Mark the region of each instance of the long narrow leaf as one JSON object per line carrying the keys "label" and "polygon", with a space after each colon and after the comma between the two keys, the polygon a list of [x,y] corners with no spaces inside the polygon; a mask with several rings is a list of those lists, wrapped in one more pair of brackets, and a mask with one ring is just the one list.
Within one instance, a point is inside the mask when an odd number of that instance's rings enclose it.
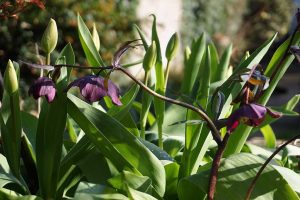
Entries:
{"label": "long narrow leaf", "polygon": [[79,38],[85,54],[88,61],[91,66],[105,66],[105,65],[101,57],[96,48],[92,38],[91,34],[81,17],[78,14],[77,20],[78,24],[78,28]]}
{"label": "long narrow leaf", "polygon": [[156,157],[143,145],[139,142],[135,136],[126,130],[127,129],[117,121],[108,115],[94,108],[88,104],[69,94],[68,107],[68,113],[79,125],[98,149],[107,157],[108,157],[119,170],[125,167],[133,171],[138,172],[152,179],[153,185],[159,195],[163,196],[165,188],[165,173],[162,165]]}

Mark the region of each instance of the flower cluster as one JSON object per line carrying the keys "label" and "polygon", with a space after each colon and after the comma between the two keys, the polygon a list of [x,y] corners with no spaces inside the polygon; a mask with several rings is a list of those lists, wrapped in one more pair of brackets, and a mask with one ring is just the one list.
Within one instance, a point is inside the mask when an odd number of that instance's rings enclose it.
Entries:
{"label": "flower cluster", "polygon": [[[120,106],[122,104],[119,98],[119,90],[117,86],[110,80],[94,75],[89,75],[78,79],[74,81],[69,84],[65,91],[67,91],[73,87],[79,87],[81,95],[90,103],[95,102],[101,100],[105,96],[109,96],[114,104]],[[35,81],[34,83],[30,88],[28,93],[36,99],[42,96],[45,96],[47,101],[50,103],[54,100],[56,94],[55,83],[50,78],[46,77],[42,77]]]}
{"label": "flower cluster", "polygon": [[261,124],[264,120],[267,114],[274,118],[279,118],[281,115],[281,113],[277,113],[262,105],[255,103],[262,94],[262,91],[268,88],[269,83],[269,79],[263,75],[263,71],[258,69],[259,65],[254,67],[249,73],[241,76],[241,80],[246,81],[244,88],[243,86],[242,92],[238,96],[233,102],[236,103],[240,103],[240,107],[231,114],[227,119],[223,120],[225,123],[226,128],[227,126],[227,131],[230,133],[234,131],[240,123],[246,124],[246,125],[255,127]]}

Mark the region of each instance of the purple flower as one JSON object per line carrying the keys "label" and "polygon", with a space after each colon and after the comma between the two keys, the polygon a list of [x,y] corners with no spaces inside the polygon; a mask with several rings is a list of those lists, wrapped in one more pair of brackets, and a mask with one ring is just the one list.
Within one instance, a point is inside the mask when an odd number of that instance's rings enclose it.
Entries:
{"label": "purple flower", "polygon": [[267,107],[257,104],[251,103],[253,104],[245,104],[243,105],[232,113],[227,120],[226,125],[227,127],[227,131],[232,132],[233,132],[236,127],[241,123],[243,123],[250,126],[257,126],[262,123],[267,113],[272,117],[274,118],[278,118],[282,115],[280,113],[274,112],[267,108]]}
{"label": "purple flower", "polygon": [[66,90],[68,91],[70,88],[75,86],[79,87],[81,95],[89,102],[95,102],[100,100],[105,96],[109,96],[114,104],[119,106],[122,105],[122,104],[119,98],[119,90],[117,86],[111,81],[95,75],[90,75],[78,79],[69,84]]}
{"label": "purple flower", "polygon": [[37,99],[42,96],[45,96],[47,101],[49,102],[49,103],[53,101],[55,97],[56,91],[54,82],[49,78],[47,77],[39,77],[29,89],[28,93],[31,97],[31,95],[36,99]]}

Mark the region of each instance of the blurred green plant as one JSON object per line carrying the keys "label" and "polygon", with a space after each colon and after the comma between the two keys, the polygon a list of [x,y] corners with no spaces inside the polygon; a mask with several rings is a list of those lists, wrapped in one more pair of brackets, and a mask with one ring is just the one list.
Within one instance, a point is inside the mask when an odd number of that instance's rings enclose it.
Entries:
{"label": "blurred green plant", "polygon": [[[140,39],[126,42],[114,54],[112,62],[103,59],[98,49],[98,40],[95,40],[83,19],[78,14],[77,18],[79,43],[82,47],[88,65],[75,65],[75,55],[71,44],[66,44],[57,57],[52,50],[56,42],[56,27],[46,28],[45,35],[55,37],[43,40],[47,51],[42,53],[48,57],[46,64],[36,64],[20,61],[20,63],[41,71],[39,79],[30,87],[29,94],[41,101],[37,117],[21,110],[19,101],[20,73],[19,63],[8,61],[4,78],[4,93],[0,110],[1,140],[0,169],[0,198],[10,200],[42,199],[46,200],[75,199],[99,199],[144,200],[179,199],[185,200],[196,199],[223,199],[237,200],[242,199],[247,195],[254,199],[288,199],[299,200],[300,188],[299,175],[294,171],[298,164],[295,155],[299,155],[300,149],[294,145],[292,151],[287,145],[282,155],[274,155],[283,148],[278,148],[275,152],[246,143],[246,139],[250,133],[260,128],[264,129],[268,146],[275,148],[271,130],[264,127],[275,121],[282,114],[272,111],[266,104],[278,83],[295,58],[290,51],[291,45],[300,46],[299,24],[291,36],[277,49],[265,70],[259,64],[269,50],[277,35],[275,34],[252,53],[245,55],[233,70],[229,67],[232,45],[228,47],[220,57],[213,43],[208,43],[203,33],[185,51],[183,84],[179,90],[183,95],[178,100],[165,96],[166,72],[162,58],[162,51],[169,51],[170,47],[161,50],[154,16],[152,26],[152,36],[150,41],[146,40],[142,31],[138,28]],[[145,50],[144,69],[150,76],[141,82],[122,65],[121,58],[126,51],[142,44]],[[119,89],[110,79],[110,74],[117,71],[136,83],[121,97]],[[296,94],[290,101],[278,108],[271,108],[285,115],[299,116],[294,110],[300,99]],[[153,132],[146,132],[144,124],[138,124],[131,111],[134,107],[140,114],[141,122],[152,124],[154,120],[161,125]],[[163,124],[185,125],[179,136],[172,136],[172,132],[162,133]],[[88,70],[90,74],[71,81],[71,70]],[[141,103],[135,102],[140,89],[148,95]],[[85,102],[70,92],[72,87],[78,87]],[[259,178],[251,195],[247,190],[250,185],[254,186],[252,180]],[[171,42],[177,44],[178,40],[175,33],[171,38]],[[155,116],[148,110],[151,105],[155,108]],[[167,65],[175,57],[167,55]],[[165,103],[173,104],[165,111]],[[125,67],[133,66],[137,62],[133,62]],[[184,117],[183,121],[178,121],[178,117]],[[299,134],[287,142],[300,137]],[[50,26],[55,24],[51,18]],[[268,112],[272,117],[265,116]],[[50,60],[55,56],[56,61]]]}
{"label": "blurred green plant", "polygon": [[295,10],[292,0],[283,1],[279,0],[270,1],[260,0],[246,0],[242,1],[236,0],[214,0],[210,1],[200,0],[187,0],[183,2],[183,21],[187,21],[190,23],[183,23],[181,33],[183,37],[184,44],[187,45],[189,40],[193,39],[195,33],[199,34],[203,32],[210,36],[209,40],[213,40],[218,48],[223,49],[233,40],[234,45],[237,50],[241,51],[240,55],[249,50],[251,51],[260,43],[271,37],[274,32],[278,32],[280,38],[289,32],[293,10]]}
{"label": "blurred green plant", "polygon": [[[100,32],[101,48],[102,54],[104,59],[110,60],[112,56],[111,52],[115,50],[117,45],[120,44],[120,37],[123,41],[133,38],[132,24],[136,22],[136,16],[135,11],[137,6],[138,0],[81,0],[62,0],[64,1],[55,0],[45,2],[45,9],[41,10],[34,7],[29,7],[20,14],[17,19],[13,18],[9,18],[1,21],[0,28],[0,66],[5,66],[8,58],[15,60],[22,58],[28,60],[39,61],[36,57],[36,50],[35,43],[39,44],[39,40],[34,40],[31,38],[40,38],[47,23],[50,17],[55,16],[55,19],[59,28],[59,34],[58,47],[63,48],[65,43],[69,43],[73,44],[74,51],[76,54],[78,61],[83,62],[85,58],[81,56],[81,48],[77,41],[77,34],[76,30],[77,24],[75,19],[78,12],[87,20],[87,26],[92,29],[94,21],[96,24],[96,29]],[[54,55],[58,55],[57,51]]]}

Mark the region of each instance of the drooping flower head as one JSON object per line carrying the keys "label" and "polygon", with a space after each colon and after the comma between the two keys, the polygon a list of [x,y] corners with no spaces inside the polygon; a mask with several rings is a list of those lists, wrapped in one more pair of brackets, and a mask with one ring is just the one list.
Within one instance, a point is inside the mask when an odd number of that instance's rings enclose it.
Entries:
{"label": "drooping flower head", "polygon": [[109,96],[112,100],[112,102],[116,105],[122,105],[122,104],[119,98],[119,90],[117,86],[110,80],[94,75],[90,75],[83,77],[76,80],[69,84],[66,90],[68,91],[71,87],[79,87],[81,95],[89,102],[95,102],[100,100],[105,96]]}
{"label": "drooping flower head", "polygon": [[233,132],[236,127],[241,123],[251,126],[255,127],[261,124],[265,118],[266,114],[268,114],[272,117],[275,118],[279,118],[282,114],[272,111],[268,108],[258,104],[252,103],[250,104],[245,104],[243,105],[232,113],[226,121],[226,123],[227,131],[232,132]]}
{"label": "drooping flower head", "polygon": [[50,103],[54,100],[56,92],[55,85],[53,81],[50,78],[46,77],[40,77],[39,79],[34,82],[34,83],[30,88],[28,92],[29,95],[31,96],[31,95],[36,99],[37,99],[42,96],[45,96],[46,100]]}

